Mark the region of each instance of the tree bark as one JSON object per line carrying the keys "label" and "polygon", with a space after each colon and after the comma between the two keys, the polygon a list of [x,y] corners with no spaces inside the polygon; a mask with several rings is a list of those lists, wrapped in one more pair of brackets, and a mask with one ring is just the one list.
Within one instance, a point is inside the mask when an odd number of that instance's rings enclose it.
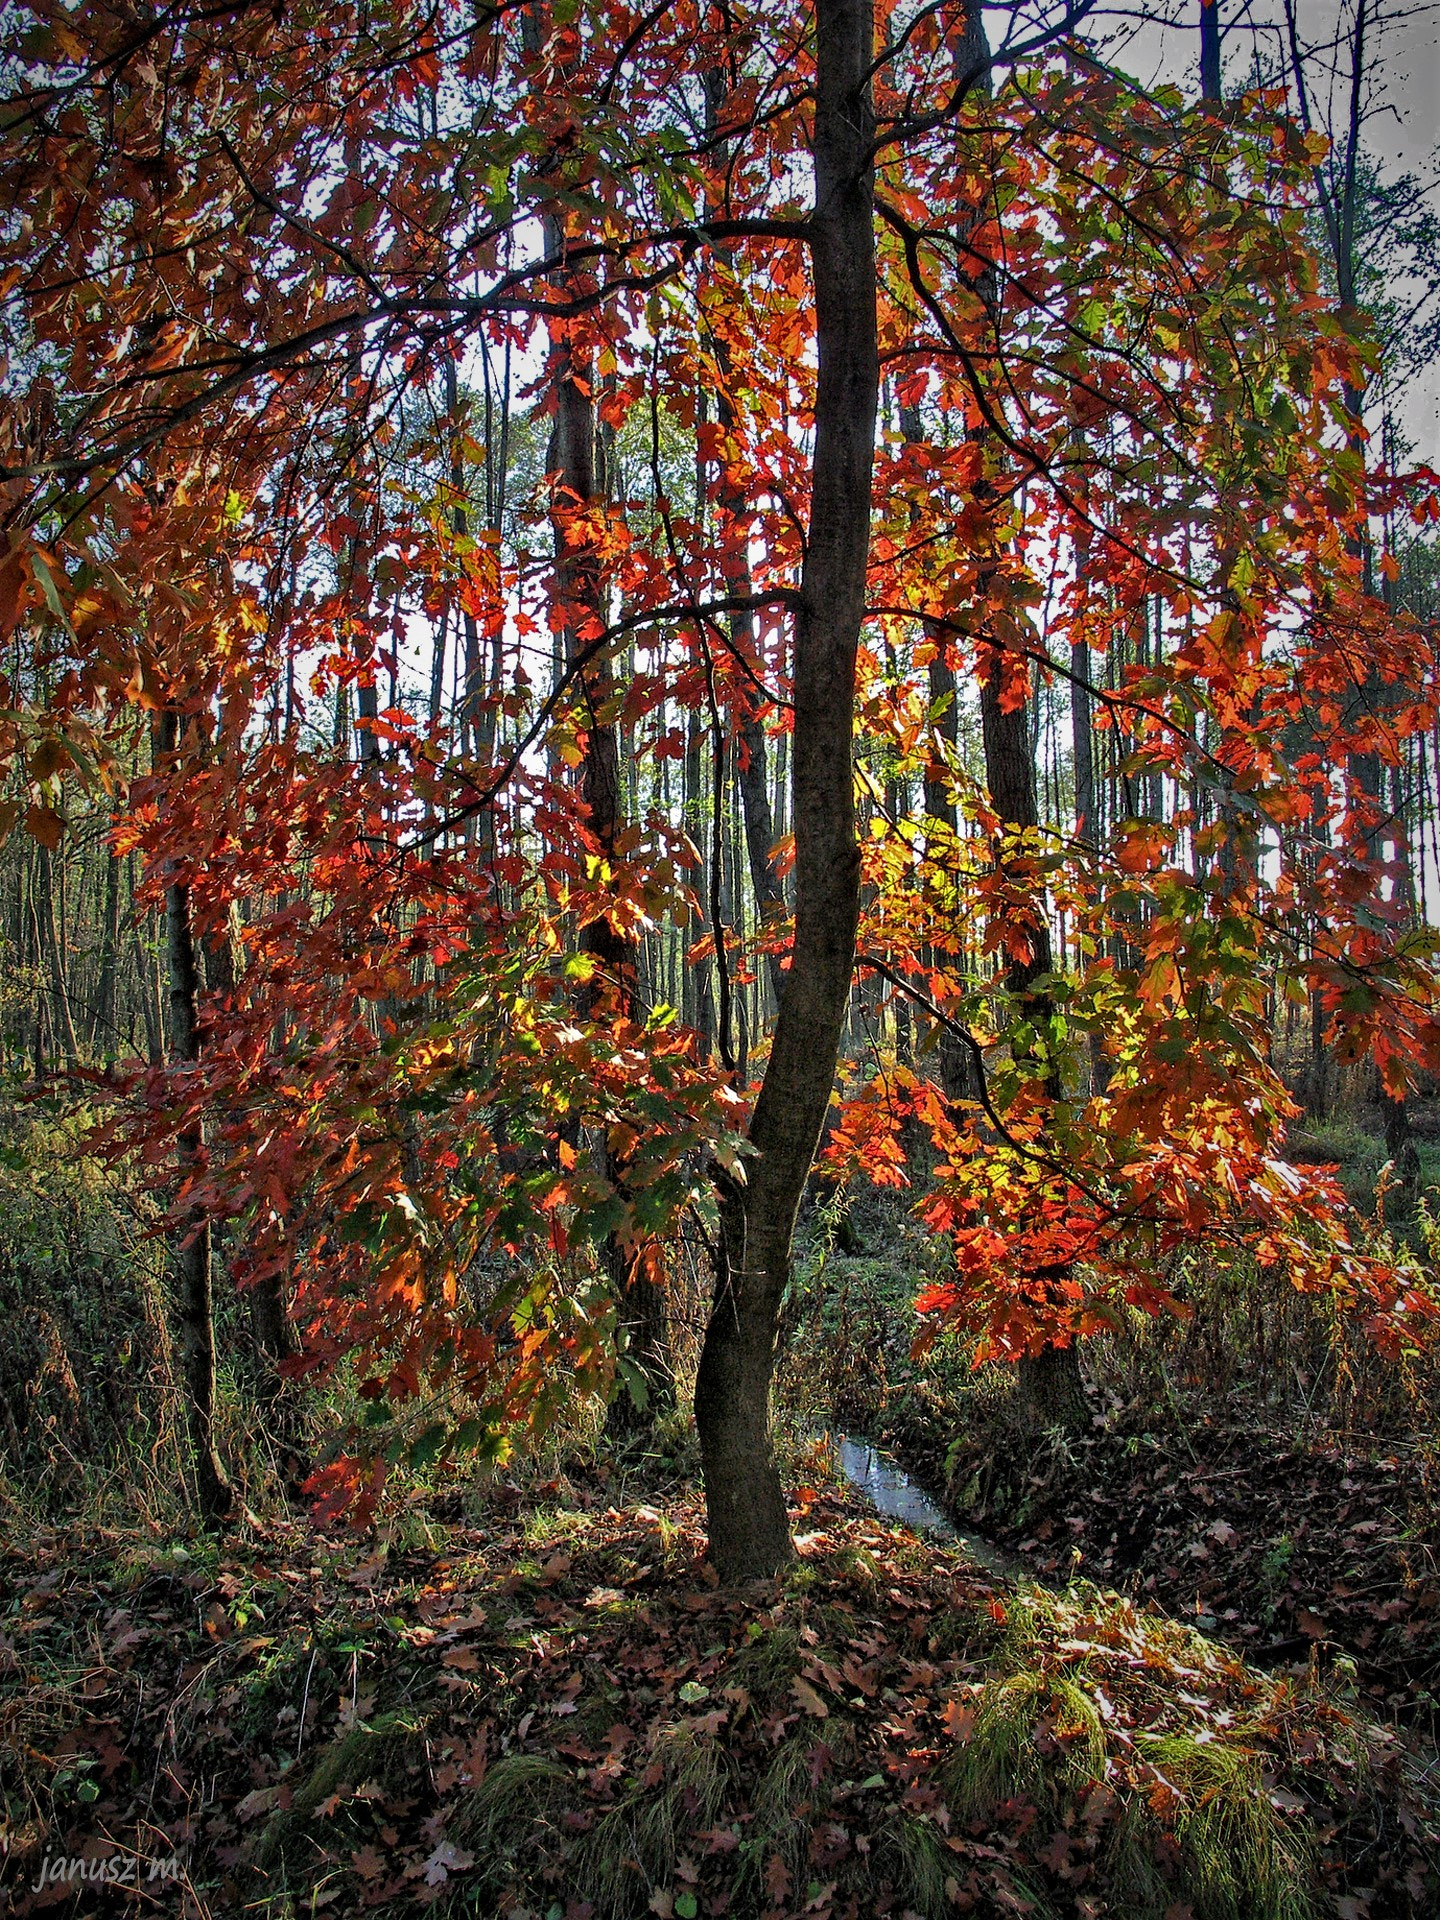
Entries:
{"label": "tree bark", "polygon": [[[980,666],[980,702],[987,787],[992,805],[1006,829],[1031,830],[1039,825],[1033,744],[1025,699],[1007,709],[1003,702],[1003,650],[991,641],[982,647]],[[1082,1426],[1089,1414],[1075,1343],[1047,1341],[1017,1370],[1022,1412],[1029,1424]],[[1028,957],[1011,960],[1006,975],[1006,990],[1038,1028],[1046,1029],[1055,1007],[1048,993],[1032,991],[1033,983],[1054,970],[1050,930],[1043,901],[1037,902],[1023,928]],[[980,0],[971,0],[966,38],[968,57],[976,64],[989,61]],[[977,289],[992,314],[997,314],[993,275],[986,271],[977,282]],[[1052,1058],[1045,1067],[1047,1091],[1055,1099],[1062,1093],[1058,1069]],[[984,621],[988,568],[981,568],[978,597],[980,618]],[[1049,1288],[1062,1277],[1052,1270],[1034,1275]],[[1002,837],[995,858],[1002,867],[1011,859]],[[982,439],[987,429],[978,426],[972,433]]]}
{"label": "tree bark", "polygon": [[[216,1448],[214,1425],[216,1380],[211,1227],[203,1209],[194,1208],[181,1226],[175,1256],[179,1295],[177,1305],[179,1339],[200,1516],[208,1526],[218,1526],[234,1507],[234,1494]],[[202,1057],[199,1015],[200,965],[192,923],[189,887],[175,878],[166,887],[166,952],[169,980],[172,1062],[181,1069],[195,1067]],[[203,1138],[198,1126],[177,1138],[177,1161],[182,1182],[203,1159]],[[179,737],[176,713],[167,710],[160,719],[160,747],[166,755],[174,754]]]}
{"label": "tree bark", "polygon": [[[1373,22],[1365,0],[1361,0],[1342,30],[1348,39],[1349,65],[1348,111],[1343,133],[1328,127],[1331,152],[1317,178],[1320,209],[1336,275],[1336,290],[1341,310],[1356,311],[1358,304],[1356,231],[1362,191],[1361,154],[1367,62],[1367,35]],[[1383,765],[1377,754],[1352,754],[1347,771],[1352,788],[1368,800],[1371,817],[1363,822],[1360,832],[1370,856],[1378,857],[1388,836],[1397,857],[1405,859],[1405,823],[1398,813],[1386,818]],[[1405,1098],[1394,1099],[1382,1082],[1379,1091],[1386,1147],[1407,1189],[1418,1185],[1419,1169]],[[1284,12],[1292,71],[1304,126],[1312,124],[1296,0],[1287,0]],[[1344,396],[1347,415],[1347,444],[1366,471],[1368,459],[1364,412],[1367,389],[1346,387]],[[1323,1014],[1317,996],[1313,1014],[1312,1110],[1322,1111],[1327,1097],[1328,1064],[1323,1058]],[[1347,536],[1346,552],[1361,563],[1365,591],[1373,591],[1373,548],[1368,536]],[[1361,697],[1368,710],[1382,713],[1392,697],[1377,672],[1365,677]]]}
{"label": "tree bark", "polygon": [[106,847],[105,886],[100,958],[91,1039],[92,1050],[105,1059],[114,1059],[118,1050],[117,1009],[117,985],[120,938],[120,896],[121,858],[113,849]]}
{"label": "tree bark", "polygon": [[[1033,758],[1024,704],[1006,712],[1000,699],[1000,658],[997,652],[981,684],[980,695],[987,784],[993,806],[1008,827],[1025,829],[1038,825]],[[1074,1429],[1088,1423],[1089,1411],[1074,1341],[1061,1345],[1050,1341],[1019,1363],[1018,1382],[1022,1413],[1028,1425]],[[1054,1009],[1048,993],[1031,991],[1033,982],[1052,971],[1053,959],[1049,927],[1041,904],[1026,929],[1029,958],[1010,962],[1006,978],[1007,990],[1039,1025],[1047,1023]],[[1058,1074],[1052,1061],[1046,1072],[1052,1098],[1060,1093]]]}
{"label": "tree bark", "polygon": [[1089,645],[1082,640],[1071,645],[1071,671],[1073,677],[1070,690],[1075,801],[1075,834],[1078,841],[1094,844],[1098,842],[1097,824],[1095,816],[1095,793],[1093,747],[1093,722],[1090,689],[1091,663]]}
{"label": "tree bark", "polygon": [[1219,0],[1200,0],[1200,73],[1202,98],[1209,104],[1219,105],[1222,97],[1221,29],[1219,15]]}
{"label": "tree bark", "polygon": [[[604,588],[595,544],[577,518],[605,498],[597,429],[593,356],[571,323],[560,323],[553,340],[550,369],[555,395],[554,423],[546,463],[552,482],[551,516],[555,537],[555,599],[567,667],[574,669],[585,734],[580,788],[588,829],[607,863],[612,863],[623,820],[623,791],[611,661],[604,650],[580,664],[593,632],[604,625]],[[650,1425],[660,1410],[674,1403],[674,1385],[663,1291],[649,1269],[631,1256],[612,1233],[600,1254],[618,1305],[629,1360],[644,1379],[638,1393],[622,1385],[612,1398],[607,1424],[619,1436]],[[598,963],[589,992],[591,1013],[630,1023],[638,1018],[638,959],[635,945],[611,914],[600,914],[581,929],[579,946]],[[563,259],[567,237],[563,220],[552,213],[544,219],[547,253]],[[606,1175],[617,1191],[625,1191],[625,1165],[607,1142],[602,1152]],[[579,291],[578,273],[562,265],[554,279],[568,293]],[[538,9],[526,14],[523,28],[532,38],[539,33]]]}
{"label": "tree bark", "polygon": [[[771,810],[767,772],[767,737],[761,714],[764,699],[758,687],[742,687],[737,772],[749,874],[758,922],[762,928],[784,918],[786,901],[771,858],[776,832]],[[728,339],[716,332],[717,420],[725,437],[733,433],[737,419],[731,380],[731,357]],[[751,584],[748,550],[744,536],[727,540],[720,560],[727,593],[738,598],[749,596]],[[730,617],[731,647],[740,658],[760,666],[755,643],[756,627],[753,614],[738,612]],[[714,139],[721,120],[726,88],[725,72],[711,68],[705,75],[708,136]],[[742,516],[746,503],[723,478],[723,465],[716,503],[734,524]],[[777,1007],[784,984],[780,954],[771,951],[766,957],[767,974]],[[728,155],[728,143],[720,143],[720,157]]]}
{"label": "tree bark", "polygon": [[[923,783],[924,816],[947,831],[933,836],[943,854],[953,847],[960,822],[949,779],[950,768],[958,761],[958,691],[956,673],[950,657],[951,636],[934,625],[925,632],[931,655],[927,670],[927,695],[939,740],[943,743],[949,765],[927,760]],[[947,1027],[941,1028],[935,1044],[941,1089],[949,1099],[973,1098],[977,1090],[972,1059],[963,1042]],[[925,437],[920,408],[900,407],[899,424],[906,442],[918,445]],[[944,959],[931,948],[925,957],[932,968],[941,965]]]}
{"label": "tree bark", "polygon": [[50,849],[42,845],[38,849],[39,887],[39,928],[44,947],[45,961],[50,977],[55,1032],[63,1044],[68,1065],[73,1069],[79,1064],[79,1048],[70,1002],[63,923],[56,924],[54,863]]}
{"label": "tree bark", "polygon": [[815,207],[810,226],[818,363],[810,525],[795,625],[793,787],[796,912],[792,965],[786,975],[769,1062],[751,1121],[747,1184],[724,1186],[716,1293],[700,1362],[696,1396],[712,1560],[727,1583],[773,1575],[792,1554],[784,1498],[771,1447],[769,1405],[779,1304],[788,1279],[793,1223],[830,1097],[853,967],[860,883],[852,765],[855,655],[864,614],[878,373],[870,84],[874,36],[871,0],[818,0],[816,16]]}

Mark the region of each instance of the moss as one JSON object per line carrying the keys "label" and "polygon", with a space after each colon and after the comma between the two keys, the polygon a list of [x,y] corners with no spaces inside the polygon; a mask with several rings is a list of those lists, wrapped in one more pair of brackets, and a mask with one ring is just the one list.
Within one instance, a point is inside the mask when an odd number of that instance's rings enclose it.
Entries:
{"label": "moss", "polygon": [[725,1671],[725,1685],[733,1687],[743,1687],[756,1702],[768,1703],[786,1690],[801,1668],[799,1631],[790,1625],[778,1625],[761,1620],[750,1622],[745,1643],[739,1648]]}
{"label": "moss", "polygon": [[274,1814],[257,1837],[251,1856],[254,1866],[263,1872],[290,1866],[306,1826],[326,1800],[346,1788],[354,1788],[373,1780],[391,1785],[403,1775],[414,1749],[419,1722],[399,1714],[381,1716],[371,1722],[358,1724],[320,1752],[301,1784],[294,1791],[290,1806]]}

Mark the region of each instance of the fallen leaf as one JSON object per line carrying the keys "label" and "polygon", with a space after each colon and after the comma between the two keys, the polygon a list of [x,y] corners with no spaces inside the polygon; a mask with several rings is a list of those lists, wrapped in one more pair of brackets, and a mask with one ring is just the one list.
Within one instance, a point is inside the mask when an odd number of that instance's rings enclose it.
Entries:
{"label": "fallen leaf", "polygon": [[964,1704],[955,1698],[946,1703],[941,1719],[947,1733],[961,1744],[967,1743],[972,1734],[976,1717],[976,1708]]}
{"label": "fallen leaf", "polygon": [[428,1885],[435,1886],[443,1884],[448,1878],[451,1872],[462,1871],[474,1864],[474,1854],[446,1840],[441,1842],[428,1857],[425,1863],[425,1880]]}
{"label": "fallen leaf", "polygon": [[351,1867],[364,1880],[373,1879],[383,1872],[386,1864],[385,1858],[373,1845],[368,1845],[351,1854]]}
{"label": "fallen leaf", "polygon": [[791,1691],[797,1702],[805,1713],[815,1718],[824,1719],[829,1717],[829,1707],[812,1685],[803,1679],[797,1678],[791,1682]]}

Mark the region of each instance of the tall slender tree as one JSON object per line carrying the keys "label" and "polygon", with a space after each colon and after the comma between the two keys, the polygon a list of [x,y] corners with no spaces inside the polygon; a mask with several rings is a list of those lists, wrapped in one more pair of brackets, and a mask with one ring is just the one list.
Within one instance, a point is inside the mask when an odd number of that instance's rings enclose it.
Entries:
{"label": "tall slender tree", "polygon": [[810,519],[794,627],[793,803],[796,889],[794,941],[768,1063],[748,1131],[753,1154],[744,1184],[732,1181],[724,1192],[716,1292],[699,1365],[696,1398],[712,1555],[724,1579],[738,1580],[772,1574],[792,1552],[783,1495],[770,1441],[770,1391],[780,1304],[788,1281],[795,1216],[830,1098],[852,976],[860,891],[852,767],[855,661],[864,614],[879,376],[872,160],[874,28],[871,0],[817,0],[815,16],[814,203],[808,224],[818,362]]}

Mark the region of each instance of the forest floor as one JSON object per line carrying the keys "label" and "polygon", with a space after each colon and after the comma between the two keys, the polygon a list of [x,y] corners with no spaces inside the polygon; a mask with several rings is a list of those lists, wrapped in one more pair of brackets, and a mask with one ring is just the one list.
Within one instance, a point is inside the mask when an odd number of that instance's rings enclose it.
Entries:
{"label": "forest floor", "polygon": [[[321,1533],[247,1481],[254,1513],[219,1544],[186,1530],[177,1436],[144,1424],[138,1386],[154,1301],[124,1293],[143,1265],[93,1189],[72,1172],[9,1270],[16,1301],[0,1337],[54,1324],[53,1350],[86,1360],[73,1378],[12,1339],[8,1379],[37,1382],[35,1433],[69,1436],[51,1508],[108,1518],[48,1522],[0,1480],[0,1914],[253,1916],[260,1920],[432,1910],[475,1920],[778,1920],[1026,1914],[1046,1920],[1427,1920],[1440,1911],[1440,1565],[1433,1373],[1376,1366],[1309,1302],[1244,1272],[1195,1270],[1191,1321],[1086,1344],[1094,1423],[1080,1436],[1034,1435],[1015,1424],[1013,1378],[943,1344],[916,1358],[912,1299],[930,1253],[893,1197],[813,1209],[788,1323],[779,1399],[799,1558],[784,1578],[725,1594],[706,1566],[693,1432],[678,1415],[649,1454],[617,1455],[582,1438],[464,1488],[402,1488],[373,1534]],[[988,1573],[959,1547],[889,1526],[838,1482],[826,1433],[837,1420],[893,1448],[968,1529],[1017,1555],[1025,1573]],[[1373,1139],[1338,1135],[1360,1200],[1378,1165]],[[3,1193],[12,1238],[40,1204],[28,1174]],[[225,1445],[244,1464],[243,1396],[230,1392]],[[64,1427],[68,1394],[91,1393],[84,1426]],[[95,1296],[94,1321],[67,1321],[68,1301]],[[109,1291],[77,1281],[108,1259]]]}
{"label": "forest floor", "polygon": [[497,1479],[467,1513],[416,1506],[377,1538],[328,1537],[278,1519],[219,1544],[58,1529],[11,1541],[0,1562],[0,1732],[7,1825],[0,1912],[347,1915],[415,1909],[517,1920],[811,1915],[839,1920],[966,1913],[1174,1920],[1288,1920],[1431,1915],[1440,1907],[1440,1796],[1406,1741],[1315,1668],[1265,1675],[1207,1635],[1085,1582],[1059,1593],[986,1575],[961,1553],[885,1525],[834,1486],[803,1487],[793,1516],[800,1558],[785,1577],[741,1592],[718,1592],[703,1557],[702,1513],[685,1478],[651,1473],[651,1493],[594,1462],[548,1482]]}
{"label": "forest floor", "polygon": [[1261,1427],[1250,1407],[1212,1409],[1166,1434],[1128,1430],[1122,1421],[1067,1440],[1048,1435],[1019,1458],[998,1456],[975,1430],[956,1443],[914,1403],[897,1406],[872,1423],[925,1484],[950,1488],[942,1503],[957,1519],[1015,1554],[1041,1578],[1086,1578],[1119,1588],[1228,1642],[1252,1664],[1274,1667],[1315,1664],[1353,1675],[1373,1710],[1433,1735],[1440,1706],[1440,1528],[1436,1524],[1429,1459],[1415,1448],[1342,1442],[1332,1435],[1297,1444],[1295,1434]]}
{"label": "forest floor", "polygon": [[[1440,1464],[1434,1418],[1434,1381],[1377,1358],[1281,1281],[1267,1291],[1255,1276],[1202,1275],[1192,1290],[1196,1311],[1188,1324],[1141,1327],[1133,1339],[1086,1342],[1084,1357],[1094,1414],[1088,1431],[1027,1433],[1005,1368],[973,1371],[963,1353],[937,1351],[916,1361],[896,1302],[913,1294],[916,1253],[882,1203],[863,1201],[822,1262],[827,1324],[806,1326],[797,1339],[832,1355],[823,1387],[849,1429],[887,1447],[961,1529],[992,1542],[1041,1580],[1091,1579],[1225,1641],[1251,1664],[1292,1675],[1314,1669],[1354,1686],[1369,1708],[1435,1744],[1440,1733]],[[1319,1136],[1361,1204],[1384,1150],[1354,1123]]]}

